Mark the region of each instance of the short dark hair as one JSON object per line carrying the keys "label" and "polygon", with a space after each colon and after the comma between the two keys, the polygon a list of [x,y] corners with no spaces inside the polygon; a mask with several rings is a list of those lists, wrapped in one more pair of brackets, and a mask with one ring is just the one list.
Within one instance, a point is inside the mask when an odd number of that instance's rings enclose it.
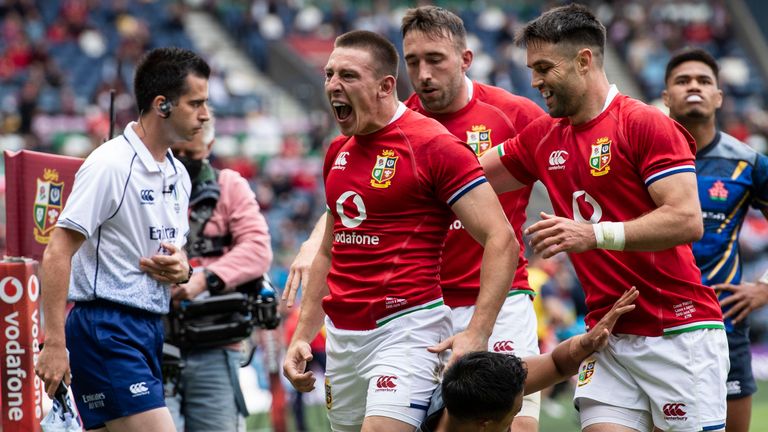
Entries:
{"label": "short dark hair", "polygon": [[362,30],[355,30],[343,34],[336,38],[334,45],[337,48],[355,48],[365,50],[370,53],[372,58],[377,64],[375,68],[379,78],[389,75],[397,78],[399,58],[396,48],[389,40],[378,34],[370,31]]}
{"label": "short dark hair", "polygon": [[447,36],[451,37],[458,50],[463,50],[466,46],[466,30],[462,19],[452,12],[441,7],[433,6],[424,6],[416,8],[408,9],[402,20],[401,27],[401,34],[403,39],[409,31],[414,30],[422,32],[434,40]]}
{"label": "short dark hair", "polygon": [[716,80],[718,79],[719,67],[715,58],[710,53],[703,49],[699,48],[692,48],[688,47],[676,52],[671,58],[667,64],[665,73],[664,82],[666,83],[670,77],[672,70],[681,64],[688,61],[696,61],[701,62],[709,66],[714,74]]}
{"label": "short dark hair", "polygon": [[515,40],[518,46],[524,47],[539,42],[557,44],[562,42],[574,45],[588,46],[598,48],[598,54],[603,57],[606,38],[606,30],[604,26],[586,6],[578,4],[570,4],[570,5],[553,8],[526,24],[517,34]]}
{"label": "short dark hair", "polygon": [[187,91],[186,76],[192,74],[207,79],[210,75],[210,67],[200,56],[187,49],[172,47],[154,49],[145,54],[138,63],[134,77],[134,90],[137,106],[140,112],[148,111],[153,100],[160,94],[173,103],[177,102],[181,95]]}
{"label": "short dark hair", "polygon": [[452,417],[465,420],[488,420],[501,421],[514,407],[515,401],[523,392],[527,371],[521,359],[515,356],[491,352],[471,352],[461,357],[445,372],[442,385],[442,397],[448,411]]}

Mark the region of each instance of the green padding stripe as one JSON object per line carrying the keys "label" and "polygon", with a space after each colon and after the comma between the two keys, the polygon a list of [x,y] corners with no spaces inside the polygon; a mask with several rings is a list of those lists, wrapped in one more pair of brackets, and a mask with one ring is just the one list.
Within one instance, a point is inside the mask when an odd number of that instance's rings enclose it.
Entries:
{"label": "green padding stripe", "polygon": [[376,321],[377,327],[380,327],[392,321],[393,320],[417,311],[422,310],[434,309],[435,308],[444,305],[444,302],[442,298],[439,299],[432,302],[404,310],[392,315],[387,316]]}

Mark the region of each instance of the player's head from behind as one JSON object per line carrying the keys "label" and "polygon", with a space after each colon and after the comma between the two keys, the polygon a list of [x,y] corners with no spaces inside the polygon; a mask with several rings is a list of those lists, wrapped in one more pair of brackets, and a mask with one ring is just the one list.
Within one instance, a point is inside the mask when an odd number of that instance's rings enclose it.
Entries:
{"label": "player's head from behind", "polygon": [[343,34],[336,39],[333,50],[325,67],[325,90],[335,118],[342,133],[347,136],[369,134],[380,129],[388,123],[392,114],[386,108],[396,106],[396,84],[398,65],[398,54],[393,44],[381,35],[369,31],[357,30]]}
{"label": "player's head from behind", "polygon": [[594,80],[605,76],[603,62],[606,33],[605,28],[587,7],[577,4],[572,4],[549,10],[523,27],[516,36],[516,44],[527,48],[527,65],[532,71],[532,87],[537,88],[545,99],[551,117],[573,117],[580,112],[587,93],[593,90]]}
{"label": "player's head from behind", "polygon": [[521,359],[515,356],[491,352],[472,352],[461,357],[445,372],[442,385],[442,395],[446,410],[447,418],[445,432],[483,431],[488,432],[504,432],[508,431],[514,417],[521,410],[524,386],[527,371]]}
{"label": "player's head from behind", "polygon": [[466,100],[458,100],[462,89],[465,85],[465,74],[471,64],[473,57],[472,51],[467,48],[465,27],[460,17],[444,8],[433,6],[424,6],[408,10],[402,20],[401,29],[405,64],[410,81],[423,106],[429,111],[437,113],[456,112],[466,104]]}
{"label": "player's head from behind", "polygon": [[179,141],[173,144],[171,149],[175,157],[184,165],[188,172],[193,183],[202,172],[204,165],[208,165],[208,156],[210,155],[215,139],[215,118],[212,111],[210,111],[210,120],[204,123],[201,133],[194,135],[190,141]]}
{"label": "player's head from behind", "polygon": [[134,78],[134,91],[137,105],[141,118],[150,117],[166,120],[158,124],[163,126],[160,135],[169,141],[189,140],[196,134],[201,134],[203,124],[207,121],[209,116],[207,104],[208,96],[208,81],[210,74],[210,68],[204,60],[192,51],[179,48],[159,48],[151,50],[138,62]]}
{"label": "player's head from behind", "polygon": [[667,64],[665,76],[665,89],[662,93],[663,101],[670,111],[670,116],[682,124],[708,122],[714,122],[715,111],[721,107],[723,98],[722,92],[718,86],[718,79],[719,67],[714,57],[704,50],[699,48],[688,48],[674,54]]}

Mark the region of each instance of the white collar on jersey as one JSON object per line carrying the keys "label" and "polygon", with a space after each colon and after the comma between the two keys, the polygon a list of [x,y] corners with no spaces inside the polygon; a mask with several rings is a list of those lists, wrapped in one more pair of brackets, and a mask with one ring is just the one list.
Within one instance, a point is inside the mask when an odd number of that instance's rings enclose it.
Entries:
{"label": "white collar on jersey", "polygon": [[601,113],[605,111],[613,100],[619,93],[619,92],[616,85],[615,84],[611,84],[609,88],[609,91],[607,95],[605,103],[601,111]]}
{"label": "white collar on jersey", "polygon": [[474,85],[472,80],[470,79],[465,75],[464,77],[467,87],[467,102],[469,102],[472,100],[473,96]]}
{"label": "white collar on jersey", "polygon": [[405,112],[407,108],[403,103],[398,101],[398,106],[396,111],[392,118],[388,123],[388,125],[394,122],[402,116]]}
{"label": "white collar on jersey", "polygon": [[[178,172],[175,165],[173,163],[170,149],[166,151],[165,159],[162,163],[155,161],[153,157],[144,143],[135,131],[133,127],[138,122],[132,121],[125,127],[123,135],[128,142],[137,154],[144,165],[149,172],[162,172],[165,177],[170,177],[176,175]],[[169,160],[173,168],[173,172],[166,172],[164,168]],[[163,167],[159,166],[163,163]]]}

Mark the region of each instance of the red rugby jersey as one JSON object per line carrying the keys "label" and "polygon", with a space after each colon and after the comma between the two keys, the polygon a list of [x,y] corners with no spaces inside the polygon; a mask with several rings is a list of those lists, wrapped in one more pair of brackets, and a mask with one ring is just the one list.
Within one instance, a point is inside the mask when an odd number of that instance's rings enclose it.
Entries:
{"label": "red rugby jersey", "polygon": [[[513,137],[528,124],[538,117],[545,114],[541,108],[529,99],[511,94],[500,88],[473,82],[473,97],[466,106],[454,113],[438,114],[426,111],[415,93],[405,102],[408,107],[414,110],[439,121],[454,135],[469,145],[478,157],[497,144]],[[443,254],[443,263],[440,276],[445,303],[451,307],[468,306],[475,304],[480,285],[480,271],[483,248],[463,227],[460,221],[454,217],[451,223]],[[528,186],[519,190],[506,193],[499,196],[500,202],[513,228],[520,247],[519,261],[511,289],[511,293],[533,293],[528,282],[527,262],[522,234],[522,227],[526,220],[526,210],[532,187]]]}
{"label": "red rugby jersey", "polygon": [[330,292],[323,300],[324,309],[335,327],[352,330],[372,329],[408,312],[443,304],[439,278],[441,253],[450,222],[454,217],[450,207],[467,192],[486,180],[473,152],[437,122],[410,110],[405,110],[401,117],[382,129],[369,135],[337,138],[331,145],[325,159],[324,170],[327,203],[334,220],[331,268],[327,279]]}
{"label": "red rugby jersey", "polygon": [[[605,111],[589,122],[574,127],[567,119],[539,118],[516,137],[498,147],[502,162],[518,181],[528,184],[538,179],[547,187],[556,215],[590,223],[605,221],[629,221],[657,208],[647,190],[649,185],[664,177],[684,172],[695,172],[694,156],[696,145],[685,129],[657,109],[623,95],[617,95]],[[598,249],[580,253],[569,254],[585,292],[588,309],[587,325],[591,327],[608,311],[621,294],[633,285],[640,291],[635,310],[621,318],[614,329],[615,333],[656,336],[704,328],[722,328],[722,316],[713,290],[702,285],[690,244],[655,252],[629,252]]]}

